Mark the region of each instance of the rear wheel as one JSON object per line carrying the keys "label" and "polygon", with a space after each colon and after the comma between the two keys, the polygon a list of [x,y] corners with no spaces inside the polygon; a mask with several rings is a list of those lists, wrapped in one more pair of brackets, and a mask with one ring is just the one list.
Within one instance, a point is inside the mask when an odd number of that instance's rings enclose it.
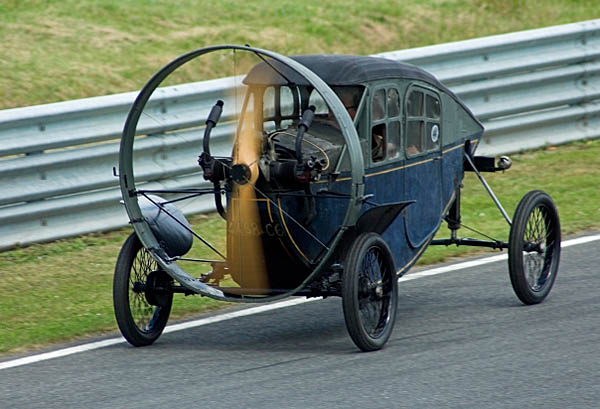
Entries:
{"label": "rear wheel", "polygon": [[510,231],[509,254],[509,270],[511,282],[514,290],[519,299],[526,304],[536,304],[542,302],[549,293],[555,281],[559,266],[561,234],[558,212],[551,198],[545,193],[541,191],[530,191],[522,199],[516,209]]}
{"label": "rear wheel", "polygon": [[172,304],[173,294],[169,289],[173,279],[163,271],[159,269],[156,262],[148,251],[143,246],[134,232],[125,242],[119,254],[116,265],[113,286],[113,302],[116,319],[120,330],[129,343],[135,346],[146,346],[152,344],[161,334],[167,323]]}
{"label": "rear wheel", "polygon": [[387,243],[377,233],[363,233],[354,241],[346,258],[342,283],[343,308],[347,329],[354,343],[363,351],[371,351],[380,349],[384,346],[391,334],[395,322],[397,299],[397,283],[393,259]]}

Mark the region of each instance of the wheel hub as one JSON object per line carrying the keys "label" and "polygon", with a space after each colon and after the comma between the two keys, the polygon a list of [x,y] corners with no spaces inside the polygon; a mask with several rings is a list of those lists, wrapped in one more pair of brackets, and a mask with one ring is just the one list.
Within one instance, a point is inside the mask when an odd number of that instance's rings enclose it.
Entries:
{"label": "wheel hub", "polygon": [[145,287],[144,283],[137,281],[133,283],[132,287],[132,291],[137,294],[139,294],[145,291]]}
{"label": "wheel hub", "polygon": [[251,177],[251,170],[247,165],[243,164],[235,164],[231,169],[231,174],[232,180],[236,183],[240,185],[244,185],[248,183]]}
{"label": "wheel hub", "polygon": [[524,244],[524,251],[528,252],[529,253],[536,252],[540,254],[544,253],[546,249],[546,245],[545,242],[535,243],[537,242],[529,242]]}
{"label": "wheel hub", "polygon": [[538,253],[544,253],[546,250],[546,246],[545,242],[542,242],[538,244]]}
{"label": "wheel hub", "polygon": [[145,286],[145,298],[150,305],[157,306],[164,306],[168,304],[170,300],[171,286],[172,279],[166,272],[160,270],[156,271],[152,271],[147,277],[147,280]]}

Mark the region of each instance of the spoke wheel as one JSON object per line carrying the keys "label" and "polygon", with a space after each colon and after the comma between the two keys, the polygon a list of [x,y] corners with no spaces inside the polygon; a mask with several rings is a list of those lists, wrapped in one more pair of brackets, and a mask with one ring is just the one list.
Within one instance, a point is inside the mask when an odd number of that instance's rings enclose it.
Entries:
{"label": "spoke wheel", "polygon": [[372,351],[380,349],[384,346],[391,334],[395,321],[398,289],[393,259],[387,243],[377,233],[363,233],[354,241],[346,258],[342,284],[343,308],[347,329],[356,346],[365,351]]}
{"label": "spoke wheel", "polygon": [[125,242],[119,254],[116,265],[113,286],[113,302],[116,319],[120,330],[129,343],[135,346],[146,346],[152,344],[161,334],[167,323],[172,304],[173,293],[165,290],[172,281],[165,272],[158,270],[158,265],[147,250],[143,246],[134,232]]}
{"label": "spoke wheel", "polygon": [[509,270],[511,282],[514,290],[519,299],[526,304],[536,304],[542,302],[549,293],[555,281],[559,266],[561,233],[558,212],[551,198],[545,193],[541,191],[530,191],[522,199],[516,209],[510,232],[509,253]]}

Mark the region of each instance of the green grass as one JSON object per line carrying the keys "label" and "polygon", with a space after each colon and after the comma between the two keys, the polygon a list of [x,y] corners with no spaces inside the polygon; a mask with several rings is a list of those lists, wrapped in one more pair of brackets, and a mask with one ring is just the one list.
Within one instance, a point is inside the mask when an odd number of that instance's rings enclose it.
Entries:
{"label": "green grass", "polygon": [[[14,353],[61,341],[116,330],[112,307],[112,274],[120,246],[130,232],[130,228],[114,232],[89,235],[0,253],[0,317],[0,353]],[[583,230],[600,228],[600,140],[574,143],[566,146],[513,155],[513,168],[505,173],[487,174],[487,179],[511,216],[519,200],[528,190],[541,189],[549,192],[556,202],[560,213],[563,235],[569,235]],[[474,227],[499,239],[507,240],[509,228],[474,174],[466,173],[462,212],[464,224]],[[172,318],[180,318],[212,309],[222,308],[224,304],[206,298],[175,296]],[[439,262],[450,258],[472,253],[474,249],[462,247],[429,247],[419,264]],[[192,218],[192,222],[209,240],[222,248],[216,237],[223,228],[217,215],[200,215]],[[443,226],[438,235],[447,234],[447,229]],[[461,230],[461,234],[470,236],[470,232]]]}
{"label": "green grass", "polygon": [[[245,43],[287,54],[330,52],[356,54],[369,54],[567,23],[600,17],[600,9],[592,0],[418,0],[410,1],[384,0],[356,2],[307,0],[203,2],[190,0],[167,1],[97,0],[84,2],[72,0],[5,0],[0,3],[0,109],[138,90],[156,70],[175,57],[192,49],[214,44]],[[119,248],[131,230],[125,229],[105,234],[96,234],[0,253],[0,354],[15,353],[58,342],[116,330],[112,307],[112,275]],[[511,214],[526,190],[542,188],[557,200],[564,234],[600,227],[599,189],[600,143],[596,140],[515,156],[513,169],[505,174],[490,175],[488,180]],[[505,239],[509,230],[473,175],[468,175],[465,185],[463,209],[464,223]],[[177,296],[172,317],[179,318],[224,305],[204,298]],[[430,248],[422,258],[422,263],[429,263],[464,254],[464,248]],[[206,231],[215,230],[216,218],[200,216],[194,222],[205,223]],[[217,67],[209,68],[211,76],[223,76]]]}
{"label": "green grass", "polygon": [[[102,234],[96,234],[13,250],[0,253],[0,313],[3,318],[0,322],[0,353],[24,351],[58,341],[116,330],[112,301],[112,278],[117,256],[121,246],[132,229],[123,229],[118,231]],[[179,318],[224,307],[222,304],[206,298],[181,296],[175,298],[172,317]],[[198,229],[206,233],[207,239],[215,241],[213,237],[220,229],[219,217],[200,215],[191,219]]]}
{"label": "green grass", "polygon": [[[123,92],[139,89],[156,70],[178,55],[203,46],[228,43],[249,44],[287,54],[327,52],[365,54],[401,49],[585,20],[600,17],[600,10],[594,0],[419,0],[408,1],[386,0],[351,2],[344,0],[305,0],[256,1],[234,0],[225,2],[189,0],[168,1],[100,0],[91,1],[63,0],[5,0],[0,3],[0,70],[0,109]],[[217,67],[213,67],[213,76],[222,76]]]}

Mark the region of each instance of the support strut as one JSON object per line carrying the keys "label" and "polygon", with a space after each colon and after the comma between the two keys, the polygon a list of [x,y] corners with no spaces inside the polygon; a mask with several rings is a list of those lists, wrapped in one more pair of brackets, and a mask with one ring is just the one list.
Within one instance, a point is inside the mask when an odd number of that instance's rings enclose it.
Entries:
{"label": "support strut", "polygon": [[494,202],[509,225],[512,225],[512,221],[503,207],[484,178],[481,174],[477,169],[469,153],[465,152],[465,157],[488,193],[493,201]]}
{"label": "support strut", "polygon": [[460,246],[461,245],[465,246],[484,247],[496,249],[504,249],[509,247],[508,243],[500,241],[488,241],[470,238],[451,238],[447,239],[436,239],[431,241],[429,245],[443,245],[447,246],[452,245]]}

